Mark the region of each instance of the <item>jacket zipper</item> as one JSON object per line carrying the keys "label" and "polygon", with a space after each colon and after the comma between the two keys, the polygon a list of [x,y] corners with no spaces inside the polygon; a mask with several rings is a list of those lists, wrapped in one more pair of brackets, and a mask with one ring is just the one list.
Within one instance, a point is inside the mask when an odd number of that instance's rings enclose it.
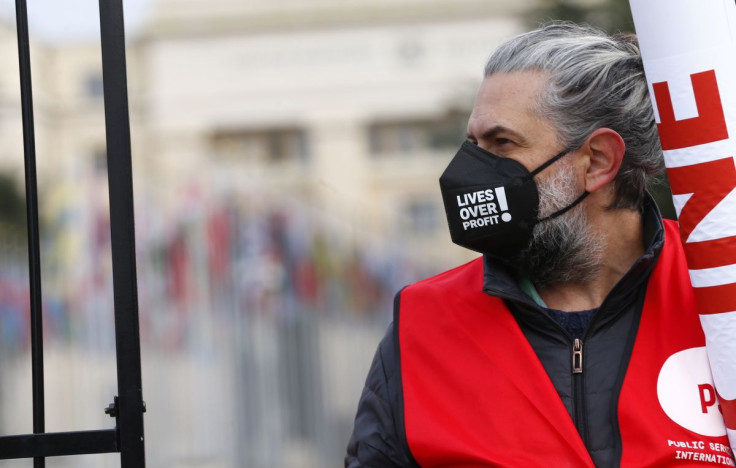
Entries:
{"label": "jacket zipper", "polygon": [[573,349],[572,362],[573,374],[583,374],[583,344],[581,339],[575,338],[573,342]]}
{"label": "jacket zipper", "polygon": [[573,384],[572,393],[574,421],[577,429],[586,446],[587,446],[587,437],[585,425],[584,397],[583,378],[583,341],[578,338],[574,338],[572,348],[572,372]]}
{"label": "jacket zipper", "polygon": [[[587,428],[585,419],[583,373],[583,340],[579,338],[574,338],[572,342],[572,406],[573,422],[581,437],[585,446],[588,447],[588,443]],[[529,300],[527,296],[521,296],[508,293],[497,289],[484,287],[483,291],[491,295],[520,302],[529,304]],[[585,330],[585,337],[608,300],[607,297],[599,307],[599,311],[592,319]],[[559,324],[549,317],[549,321],[553,323],[567,338],[572,338]],[[533,308],[538,306],[532,303]]]}

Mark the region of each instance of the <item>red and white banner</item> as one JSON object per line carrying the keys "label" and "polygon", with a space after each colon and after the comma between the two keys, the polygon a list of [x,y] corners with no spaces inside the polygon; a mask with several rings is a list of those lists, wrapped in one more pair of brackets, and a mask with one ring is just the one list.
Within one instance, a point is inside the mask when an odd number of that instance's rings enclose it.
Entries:
{"label": "red and white banner", "polygon": [[629,0],[641,48],[674,200],[677,211],[691,279],[699,305],[700,319],[706,338],[707,353],[727,433],[732,447],[736,448],[736,189],[736,3],[732,0]]}

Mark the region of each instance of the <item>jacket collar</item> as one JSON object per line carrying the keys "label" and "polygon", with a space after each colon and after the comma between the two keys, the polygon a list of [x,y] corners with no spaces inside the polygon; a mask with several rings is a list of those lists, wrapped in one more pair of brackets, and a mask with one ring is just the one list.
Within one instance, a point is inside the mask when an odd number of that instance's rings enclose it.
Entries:
{"label": "jacket collar", "polygon": [[[647,193],[644,200],[642,209],[643,235],[645,243],[645,252],[632,266],[610,292],[604,303],[617,303],[623,300],[627,300],[638,288],[642,281],[646,279],[651,271],[664,243],[664,230],[662,218],[658,208],[652,197]],[[517,279],[511,270],[502,263],[484,255],[484,282],[483,291],[494,296],[498,296],[511,301],[523,303],[538,308],[532,299],[519,288]]]}

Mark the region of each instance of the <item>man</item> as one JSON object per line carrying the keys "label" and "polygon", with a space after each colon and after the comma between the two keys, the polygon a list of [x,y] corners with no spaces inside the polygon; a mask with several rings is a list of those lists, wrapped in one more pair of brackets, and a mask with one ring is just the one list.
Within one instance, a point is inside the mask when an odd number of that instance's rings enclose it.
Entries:
{"label": "man", "polygon": [[672,392],[701,392],[701,400],[675,400],[675,407],[705,413],[702,387],[671,389],[659,377],[669,357],[704,345],[675,222],[663,221],[645,186],[648,179],[662,169],[663,162],[638,46],[633,36],[610,37],[596,29],[557,22],[504,43],[489,59],[468,125],[468,138],[439,180],[453,242],[483,253],[483,258],[408,287],[397,295],[394,321],[378,348],[361,398],[345,463],[349,467],[460,466],[665,466],[697,463],[734,466],[720,415],[705,414],[713,431],[683,426],[662,401]]}

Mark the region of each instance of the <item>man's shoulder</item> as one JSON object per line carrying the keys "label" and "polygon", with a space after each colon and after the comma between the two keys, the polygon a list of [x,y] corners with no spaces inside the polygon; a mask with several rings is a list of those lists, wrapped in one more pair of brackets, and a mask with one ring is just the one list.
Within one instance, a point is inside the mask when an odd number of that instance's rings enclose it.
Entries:
{"label": "man's shoulder", "polygon": [[483,258],[479,257],[464,264],[445,271],[407,286],[406,290],[416,291],[443,290],[450,288],[455,289],[459,287],[466,286],[477,287],[478,291],[482,290],[483,278]]}
{"label": "man's shoulder", "polygon": [[664,243],[663,251],[669,254],[668,257],[672,257],[672,259],[676,264],[671,267],[677,266],[687,269],[685,258],[684,247],[680,239],[680,232],[678,223],[675,221],[667,219],[663,219]]}
{"label": "man's shoulder", "polygon": [[669,219],[662,219],[662,221],[665,231],[676,232],[674,233],[679,232],[679,227],[677,221],[676,221]]}

